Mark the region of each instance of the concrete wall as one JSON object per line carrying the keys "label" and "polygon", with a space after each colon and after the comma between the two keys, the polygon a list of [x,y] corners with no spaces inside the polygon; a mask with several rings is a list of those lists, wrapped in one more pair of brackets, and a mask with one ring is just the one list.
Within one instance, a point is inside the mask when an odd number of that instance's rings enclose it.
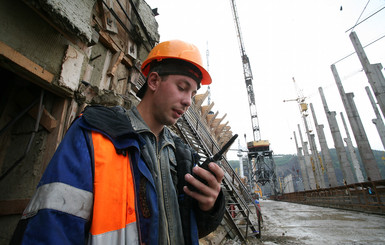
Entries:
{"label": "concrete wall", "polygon": [[38,64],[48,71],[54,74],[59,74],[64,53],[69,42],[58,32],[50,25],[46,22],[36,13],[24,3],[20,1],[0,0],[0,41],[6,44],[32,61]]}

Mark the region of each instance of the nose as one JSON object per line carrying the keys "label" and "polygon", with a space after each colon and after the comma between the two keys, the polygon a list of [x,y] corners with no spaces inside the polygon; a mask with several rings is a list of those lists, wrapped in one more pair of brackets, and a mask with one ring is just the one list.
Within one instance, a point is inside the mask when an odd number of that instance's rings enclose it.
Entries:
{"label": "nose", "polygon": [[191,106],[192,101],[192,97],[187,95],[184,95],[182,99],[182,105],[188,108],[189,107]]}

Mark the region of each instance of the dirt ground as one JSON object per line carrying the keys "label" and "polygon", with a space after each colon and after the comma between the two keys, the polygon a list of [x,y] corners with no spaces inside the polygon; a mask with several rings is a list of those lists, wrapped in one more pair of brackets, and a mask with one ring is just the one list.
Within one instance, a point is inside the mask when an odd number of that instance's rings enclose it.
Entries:
{"label": "dirt ground", "polygon": [[362,245],[366,244],[381,245],[385,244],[385,216],[319,207],[291,203],[266,200],[260,200],[263,217],[263,226],[261,234],[261,239],[251,239],[244,243],[229,240],[223,243],[227,245],[244,244],[285,245],[297,245],[301,244],[317,245],[321,244],[334,245]]}

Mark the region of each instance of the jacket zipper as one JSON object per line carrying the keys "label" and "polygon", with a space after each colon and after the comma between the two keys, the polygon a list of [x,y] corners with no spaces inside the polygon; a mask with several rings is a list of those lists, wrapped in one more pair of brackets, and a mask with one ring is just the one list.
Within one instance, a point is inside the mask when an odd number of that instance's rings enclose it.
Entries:
{"label": "jacket zipper", "polygon": [[163,205],[163,212],[164,214],[167,231],[167,238],[168,244],[171,244],[170,239],[169,229],[168,220],[166,212],[166,207],[164,201],[164,193],[162,171],[160,165],[160,153],[166,145],[162,146],[161,149],[158,150],[158,141],[156,141],[157,161],[158,172],[159,172],[161,180],[161,188],[162,192],[161,193]]}

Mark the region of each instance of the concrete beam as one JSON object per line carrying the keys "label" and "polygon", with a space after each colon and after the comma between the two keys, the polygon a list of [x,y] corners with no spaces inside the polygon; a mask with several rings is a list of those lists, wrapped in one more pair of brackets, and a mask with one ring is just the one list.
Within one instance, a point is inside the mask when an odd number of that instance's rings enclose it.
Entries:
{"label": "concrete beam", "polygon": [[325,134],[323,129],[325,125],[319,125],[317,119],[314,109],[313,105],[314,104],[310,103],[310,107],[312,112],[313,118],[319,141],[319,142],[321,149],[321,153],[323,160],[323,161],[326,166],[326,171],[328,176],[329,184],[330,187],[334,187],[338,186],[338,184],[336,176],[335,171],[331,157]]}
{"label": "concrete beam", "polygon": [[380,180],[381,176],[372,150],[364,128],[353,98],[355,94],[351,93],[345,93],[343,86],[338,73],[334,64],[333,66],[332,64],[331,69],[339,91],[346,113],[355,138],[362,161],[366,171],[367,177],[371,179],[368,180]]}
{"label": "concrete beam", "polygon": [[302,147],[303,151],[304,158],[305,168],[307,172],[308,182],[309,183],[308,190],[311,189],[316,189],[316,186],[314,173],[312,167],[311,161],[308,149],[308,142],[304,142],[303,139],[300,126],[298,123],[298,129]]}
{"label": "concrete beam", "polygon": [[373,90],[382,112],[383,116],[385,116],[385,80],[384,76],[382,72],[382,68],[383,68],[381,64],[370,64],[367,56],[355,32],[350,32],[349,36],[358,56],[369,82]]}
{"label": "concrete beam", "polygon": [[324,108],[326,116],[328,121],[335,147],[339,161],[340,167],[342,171],[344,179],[346,183],[346,184],[350,184],[354,183],[354,178],[353,173],[348,160],[346,150],[344,146],[342,138],[336,118],[336,112],[334,111],[329,111],[325,97],[323,93],[323,89],[319,86],[319,93],[320,93]]}
{"label": "concrete beam", "polygon": [[377,129],[379,135],[384,148],[385,150],[385,128],[383,120],[379,111],[376,104],[371,92],[368,86],[366,86],[365,89],[369,98],[376,116],[376,118],[374,119],[372,119],[372,121],[375,125]]}
{"label": "concrete beam", "polygon": [[302,153],[302,147],[299,147],[298,144],[297,138],[295,132],[296,131],[293,131],[294,139],[295,139],[295,143],[297,151],[297,154],[299,162],[302,179],[304,190],[309,190],[309,184],[308,177],[304,160],[304,157]]}

